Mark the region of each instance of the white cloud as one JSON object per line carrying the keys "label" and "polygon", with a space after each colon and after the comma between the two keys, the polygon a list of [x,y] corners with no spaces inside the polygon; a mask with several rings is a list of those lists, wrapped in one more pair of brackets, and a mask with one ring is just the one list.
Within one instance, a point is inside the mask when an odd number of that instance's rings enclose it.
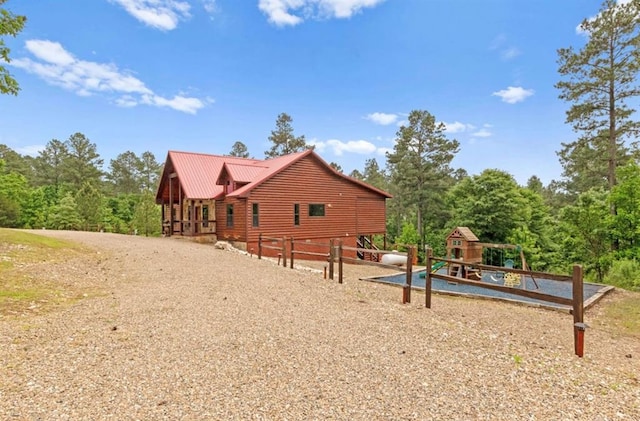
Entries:
{"label": "white cloud", "polygon": [[514,58],[520,55],[522,53],[521,52],[518,48],[514,47],[509,47],[501,51],[501,57],[505,60],[509,60]]}
{"label": "white cloud", "polygon": [[216,0],[201,0],[204,8],[207,13],[211,14],[216,13],[218,9],[216,4]]}
{"label": "white cloud", "polygon": [[500,34],[490,43],[489,48],[491,50],[495,50],[499,52],[500,56],[503,60],[510,60],[522,54],[518,48],[514,46],[508,45],[508,40],[505,34]]}
{"label": "white cloud", "polygon": [[139,104],[137,99],[129,95],[125,95],[115,100],[115,102],[118,106],[125,107],[133,107]]}
{"label": "white cloud", "polygon": [[26,48],[36,57],[51,64],[63,66],[72,64],[76,59],[70,54],[58,43],[48,41],[36,40],[28,40],[26,43]]}
{"label": "white cloud", "polygon": [[314,139],[309,142],[309,144],[313,145],[319,153],[329,149],[336,155],[340,156],[345,153],[353,153],[366,155],[376,153],[381,154],[380,150],[384,148],[379,148],[371,142],[364,140],[354,140],[345,142],[335,139],[331,139],[323,142]]}
{"label": "white cloud", "polygon": [[294,26],[303,22],[305,18],[349,18],[363,9],[376,6],[386,0],[259,0],[258,8],[267,16],[269,21],[277,26]]}
{"label": "white cloud", "polygon": [[162,107],[167,107],[190,114],[196,114],[198,110],[205,106],[205,102],[197,98],[187,97],[181,95],[177,95],[170,99],[165,98],[158,95],[143,95],[141,103]]}
{"label": "white cloud", "polygon": [[452,123],[442,122],[445,126],[445,133],[447,133],[451,134],[464,132],[469,130],[473,130],[475,127],[472,125],[463,123],[456,121]]}
{"label": "white cloud", "polygon": [[398,115],[378,112],[373,113],[369,114],[364,118],[380,125],[389,125],[395,123],[398,119]]}
{"label": "white cloud", "polygon": [[407,120],[400,120],[396,122],[396,126],[398,127],[407,126],[409,125],[409,121]]}
{"label": "white cloud", "polygon": [[172,30],[176,28],[179,21],[190,17],[190,5],[187,1],[169,0],[110,0],[120,5],[131,15],[145,24],[154,28],[162,30]]}
{"label": "white cloud", "polygon": [[484,138],[492,136],[492,133],[485,128],[483,128],[478,131],[471,134],[472,137],[479,137]]}
{"label": "white cloud", "polygon": [[301,7],[306,3],[302,0],[260,0],[258,6],[261,11],[267,15],[269,22],[270,22],[278,26],[288,26],[286,25],[294,26],[302,22],[303,19],[287,12],[290,8],[295,9]]}
{"label": "white cloud", "polygon": [[492,93],[493,96],[497,96],[501,98],[503,102],[513,104],[524,101],[528,97],[534,95],[535,91],[531,89],[525,89],[521,87],[513,87],[509,86],[508,88],[503,90],[497,91]]}
{"label": "white cloud", "polygon": [[370,142],[364,140],[360,140],[343,142],[335,139],[331,139],[326,142],[333,150],[336,155],[341,155],[345,152],[355,153],[360,154],[370,154],[376,151],[377,147]]}
{"label": "white cloud", "polygon": [[36,58],[15,58],[10,64],[40,77],[48,83],[72,91],[81,96],[90,96],[96,94],[115,94],[119,97],[114,101],[117,105],[125,107],[132,107],[141,103],[161,107],[167,107],[184,112],[194,114],[208,102],[212,101],[178,95],[169,100],[155,93],[140,80],[128,72],[119,70],[116,65],[108,63],[101,63],[77,59],[59,43],[46,40],[28,40],[25,47]]}

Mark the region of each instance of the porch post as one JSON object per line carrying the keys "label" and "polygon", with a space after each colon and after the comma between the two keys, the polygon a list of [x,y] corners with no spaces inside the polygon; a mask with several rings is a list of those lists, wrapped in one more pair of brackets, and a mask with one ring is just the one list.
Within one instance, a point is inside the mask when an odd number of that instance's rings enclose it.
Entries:
{"label": "porch post", "polygon": [[173,178],[170,174],[169,183],[169,204],[170,208],[169,215],[170,213],[169,220],[169,236],[172,236],[174,233],[174,214],[173,191],[172,182]]}
{"label": "porch post", "polygon": [[191,199],[193,200],[188,201],[190,202],[190,207],[191,211],[190,216],[190,232],[191,236],[195,236],[195,200]]}
{"label": "porch post", "polygon": [[184,221],[183,202],[183,198],[182,193],[181,186],[179,183],[179,207],[180,211],[179,213],[180,233],[182,235],[184,235]]}

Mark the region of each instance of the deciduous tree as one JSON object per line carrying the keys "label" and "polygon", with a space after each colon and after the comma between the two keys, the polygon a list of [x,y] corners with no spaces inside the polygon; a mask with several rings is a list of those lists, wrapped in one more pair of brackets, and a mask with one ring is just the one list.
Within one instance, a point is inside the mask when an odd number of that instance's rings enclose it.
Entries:
{"label": "deciduous tree", "polygon": [[448,202],[454,216],[452,226],[460,225],[469,227],[483,242],[505,243],[514,228],[524,225],[524,219],[521,212],[526,202],[522,198],[518,185],[511,175],[503,171],[495,169],[489,169],[484,171],[479,175],[466,178],[452,188],[448,195]]}
{"label": "deciduous tree", "polygon": [[161,228],[160,222],[161,218],[161,212],[160,207],[156,205],[154,195],[150,192],[146,192],[139,196],[139,200],[135,207],[134,216],[134,224],[139,234],[149,236],[159,235]]}
{"label": "deciduous tree", "polygon": [[618,254],[627,258],[636,258],[640,257],[640,168],[636,163],[631,163],[618,169],[618,183],[613,189],[609,196],[609,201],[616,207],[617,213],[612,217],[611,230],[613,235],[619,239],[619,249]]}
{"label": "deciduous tree", "polygon": [[574,205],[570,205],[563,208],[560,217],[560,232],[562,236],[562,251],[565,256],[565,261],[582,263],[587,271],[596,275],[596,279],[601,283],[610,264],[611,256],[609,244],[611,240],[609,228],[608,207],[607,199],[608,193],[601,189],[593,189],[580,195]]}
{"label": "deciduous tree", "polygon": [[[9,56],[10,50],[5,44],[2,37],[7,35],[14,37],[23,30],[26,20],[26,16],[16,15],[3,7],[7,0],[0,0],[0,60],[6,63],[10,62]],[[0,65],[0,94],[8,94],[17,95],[20,89],[17,81],[12,76],[5,67]]]}
{"label": "deciduous tree", "polygon": [[80,228],[81,224],[81,220],[77,210],[76,202],[72,194],[69,191],[60,201],[60,203],[53,208],[48,224],[49,228],[67,230],[76,230]]}
{"label": "deciduous tree", "polygon": [[4,161],[0,158],[0,226],[5,227],[18,227],[20,223],[21,207],[28,190],[27,181],[25,177],[15,172],[7,172]]}

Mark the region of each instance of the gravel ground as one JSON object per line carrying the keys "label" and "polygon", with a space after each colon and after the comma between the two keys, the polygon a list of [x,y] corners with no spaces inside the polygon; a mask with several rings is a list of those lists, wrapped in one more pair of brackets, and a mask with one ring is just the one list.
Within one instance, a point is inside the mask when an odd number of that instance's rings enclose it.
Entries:
{"label": "gravel ground", "polygon": [[[401,288],[357,280],[362,276],[384,273],[376,268],[346,266],[344,285],[324,280],[321,271],[284,269],[273,262],[177,238],[150,238],[94,233],[45,231],[41,234],[82,242],[93,249],[90,258],[47,267],[49,276],[88,285],[100,284],[103,293],[46,313],[0,319],[0,420],[90,420],[227,419],[280,420],[335,419],[348,420],[426,419],[459,420],[640,420],[640,341],[636,338],[613,336],[599,316],[603,303],[587,312],[585,358],[574,356],[572,318],[565,313],[481,300],[434,295],[432,310],[423,308],[424,295],[414,291],[412,304],[401,305]],[[603,302],[615,302],[616,292]]]}

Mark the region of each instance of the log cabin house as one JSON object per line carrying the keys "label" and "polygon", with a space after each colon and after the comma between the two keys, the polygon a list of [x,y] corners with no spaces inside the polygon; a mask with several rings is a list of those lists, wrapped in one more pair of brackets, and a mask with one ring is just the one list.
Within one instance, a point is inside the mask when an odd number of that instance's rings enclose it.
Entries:
{"label": "log cabin house", "polygon": [[162,206],[163,235],[168,236],[211,236],[213,241],[224,240],[245,251],[257,251],[259,234],[268,237],[293,237],[298,240],[328,243],[330,239],[342,238],[346,246],[371,248],[372,236],[386,233],[386,199],[392,196],[386,192],[336,171],[311,149],[306,151],[266,160],[248,159],[235,157],[172,151],[168,152],[156,197],[156,203]]}

